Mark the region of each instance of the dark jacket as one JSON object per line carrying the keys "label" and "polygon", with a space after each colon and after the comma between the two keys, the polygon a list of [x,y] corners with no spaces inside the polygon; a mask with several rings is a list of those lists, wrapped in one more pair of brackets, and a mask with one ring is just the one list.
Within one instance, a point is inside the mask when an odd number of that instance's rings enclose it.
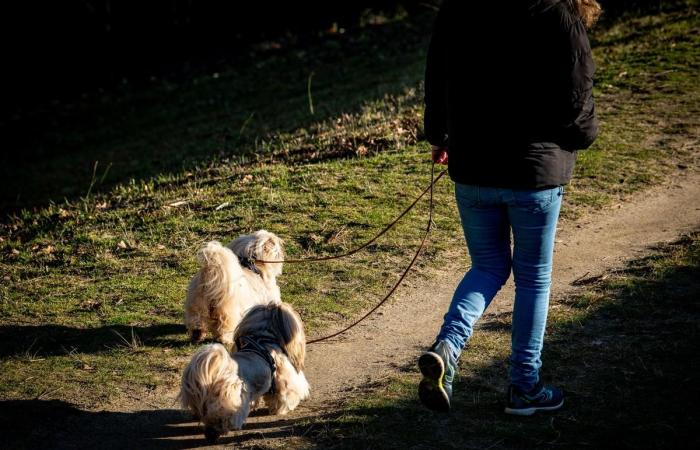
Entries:
{"label": "dark jacket", "polygon": [[585,28],[569,0],[486,0],[479,2],[445,0],[438,15],[428,53],[425,84],[425,131],[428,141],[435,145],[448,146],[450,176],[458,183],[486,186],[530,189],[558,186],[568,183],[572,174],[577,150],[589,147],[597,135],[598,128],[592,94],[594,65]]}

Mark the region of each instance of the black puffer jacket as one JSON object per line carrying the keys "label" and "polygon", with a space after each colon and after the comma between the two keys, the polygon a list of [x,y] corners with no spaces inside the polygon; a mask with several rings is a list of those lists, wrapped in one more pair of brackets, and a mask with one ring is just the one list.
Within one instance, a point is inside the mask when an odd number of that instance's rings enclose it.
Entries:
{"label": "black puffer jacket", "polygon": [[584,25],[574,11],[570,0],[502,0],[474,2],[463,0],[446,0],[438,15],[428,54],[425,84],[425,130],[427,138],[434,145],[449,145],[449,173],[454,181],[465,184],[529,189],[558,186],[568,183],[572,174],[577,150],[589,147],[597,135],[598,128],[592,94],[594,66],[589,42]]}

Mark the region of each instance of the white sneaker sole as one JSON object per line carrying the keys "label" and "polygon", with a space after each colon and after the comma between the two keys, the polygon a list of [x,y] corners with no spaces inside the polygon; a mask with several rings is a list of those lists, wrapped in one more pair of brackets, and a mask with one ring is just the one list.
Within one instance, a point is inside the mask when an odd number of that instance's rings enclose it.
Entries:
{"label": "white sneaker sole", "polygon": [[564,403],[564,398],[558,405],[546,407],[536,407],[519,409],[515,409],[507,407],[504,409],[505,413],[513,415],[525,416],[529,416],[533,415],[536,411],[552,411],[560,409]]}

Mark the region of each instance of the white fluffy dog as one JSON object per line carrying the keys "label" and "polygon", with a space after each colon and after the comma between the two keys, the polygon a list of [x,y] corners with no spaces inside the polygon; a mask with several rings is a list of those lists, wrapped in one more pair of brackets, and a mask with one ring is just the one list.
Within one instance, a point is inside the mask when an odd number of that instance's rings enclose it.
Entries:
{"label": "white fluffy dog", "polygon": [[297,407],[300,401],[308,397],[310,388],[303,372],[305,353],[305,335],[301,319],[289,304],[278,303],[255,306],[248,311],[237,328],[235,335],[238,350],[230,355],[222,344],[209,344],[201,347],[193,357],[183,373],[179,398],[183,408],[190,409],[203,424],[205,437],[211,442],[230,430],[238,430],[242,428],[250,411],[258,405],[261,397],[271,414],[285,414]]}
{"label": "white fluffy dog", "polygon": [[233,333],[246,310],[255,305],[281,302],[280,292],[276,279],[282,272],[282,263],[262,263],[256,260],[278,261],[284,259],[283,241],[274,234],[261,229],[252,234],[239,237],[225,247],[215,241],[207,243],[198,253],[200,269],[190,282],[185,305],[185,325],[193,342],[199,342],[207,331],[211,332],[216,340],[231,348],[233,341]]}

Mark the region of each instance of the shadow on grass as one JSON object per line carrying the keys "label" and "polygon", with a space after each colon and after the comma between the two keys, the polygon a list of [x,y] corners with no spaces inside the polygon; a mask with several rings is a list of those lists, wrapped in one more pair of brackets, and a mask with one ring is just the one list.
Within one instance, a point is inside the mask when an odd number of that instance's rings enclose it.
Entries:
{"label": "shadow on grass", "polygon": [[186,426],[190,420],[179,410],[150,410],[131,413],[91,412],[81,410],[69,403],[56,400],[47,401],[39,400],[12,400],[0,402],[0,430],[2,434],[5,448],[21,449],[104,448],[138,448],[171,449],[187,448],[193,443],[186,441],[167,441],[168,437],[195,433],[196,425]]}
{"label": "shadow on grass", "polygon": [[[3,448],[24,449],[138,449],[171,450],[208,447],[203,435],[203,428],[185,411],[170,409],[127,412],[95,411],[84,411],[67,402],[55,400],[11,400],[0,402],[0,432],[3,438]],[[218,440],[217,446],[229,448],[257,438],[263,433],[265,438],[285,437],[290,435],[297,424],[307,418],[289,418],[281,419],[277,416],[268,416],[247,425],[243,431],[231,432]]]}
{"label": "shadow on grass", "polygon": [[700,233],[659,250],[657,255],[631,262],[628,267],[565,301],[568,308],[554,309],[545,348],[543,378],[562,386],[567,394],[565,408],[555,413],[522,418],[508,416],[503,413],[504,393],[507,381],[507,367],[504,361],[480,357],[476,353],[489,351],[483,344],[495,336],[482,328],[481,335],[462,357],[462,378],[456,383],[452,414],[447,415],[434,414],[420,407],[415,391],[419,376],[411,365],[407,369],[412,375],[396,377],[380,393],[369,393],[366,399],[355,400],[333,418],[313,424],[304,431],[314,448],[358,449],[363,448],[457,448],[461,449],[564,448],[699,448],[700,440],[695,430],[700,417],[697,407],[700,391],[698,387],[698,345],[700,339]]}
{"label": "shadow on grass", "polygon": [[[117,184],[156,178],[160,181],[187,178],[186,173],[225,160],[242,164],[266,159],[272,150],[284,150],[269,142],[275,134],[302,130],[330,118],[342,118],[369,102],[386,100],[385,96],[400,94],[407,88],[416,88],[422,77],[422,62],[433,19],[428,7],[418,16],[325,37],[307,47],[260,52],[215,74],[186,78],[177,82],[162,81],[136,91],[127,87],[69,102],[50,104],[8,120],[0,120],[0,130],[8,143],[0,154],[0,177],[5,185],[0,192],[0,214],[15,212],[20,209],[45,206],[48,201],[77,200],[91,193],[104,192]],[[347,157],[349,153],[319,146],[311,139],[304,139],[285,150],[285,157],[300,160]]]}
{"label": "shadow on grass", "polygon": [[143,346],[166,347],[179,347],[189,345],[189,341],[185,336],[185,326],[176,324],[162,324],[156,325],[131,327],[122,325],[106,326],[91,328],[80,328],[58,325],[0,325],[0,358],[11,356],[41,356],[64,355],[70,352],[85,353],[98,353],[107,352],[118,347],[138,347]]}

